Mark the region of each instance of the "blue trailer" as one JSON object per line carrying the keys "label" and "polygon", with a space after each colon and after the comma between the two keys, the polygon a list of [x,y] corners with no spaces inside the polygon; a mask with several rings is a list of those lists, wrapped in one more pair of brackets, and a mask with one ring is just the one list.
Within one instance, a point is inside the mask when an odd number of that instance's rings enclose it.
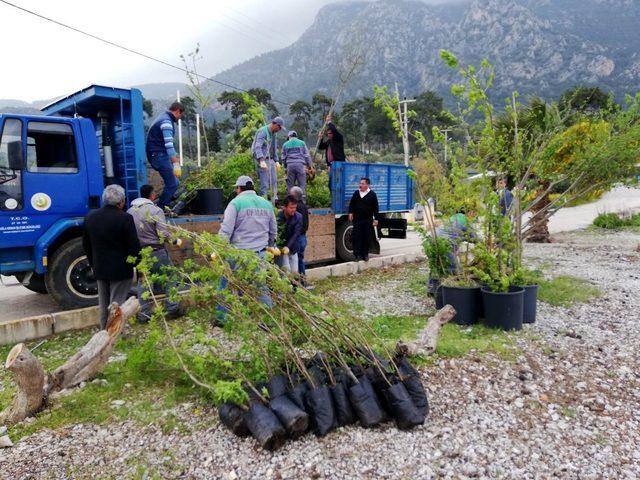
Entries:
{"label": "blue trailer", "polygon": [[[0,274],[14,275],[28,288],[36,292],[51,294],[65,309],[97,304],[96,283],[82,247],[81,239],[84,217],[91,209],[100,208],[102,191],[107,183],[119,183],[125,190],[128,203],[138,196],[139,188],[148,181],[145,153],[145,138],[141,92],[136,89],[122,89],[93,85],[42,108],[43,116],[0,114]],[[406,221],[394,217],[396,213],[409,211],[413,203],[413,187],[405,167],[396,165],[338,163],[333,180],[334,197],[331,209],[314,210],[310,222],[309,259],[313,262],[337,259],[348,260],[353,258],[351,247],[351,226],[347,220],[348,201],[362,176],[370,177],[385,216],[379,224],[379,235],[402,236],[406,231]],[[220,216],[189,216],[173,220],[189,229],[218,231]]]}

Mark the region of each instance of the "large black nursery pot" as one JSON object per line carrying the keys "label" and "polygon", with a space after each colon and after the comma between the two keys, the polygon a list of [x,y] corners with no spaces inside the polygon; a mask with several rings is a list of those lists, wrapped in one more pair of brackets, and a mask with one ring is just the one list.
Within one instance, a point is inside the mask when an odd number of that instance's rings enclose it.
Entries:
{"label": "large black nursery pot", "polygon": [[538,285],[526,285],[528,286],[523,286],[524,290],[524,304],[523,323],[528,324],[535,323],[536,319],[537,309],[537,299]]}
{"label": "large black nursery pot", "polygon": [[482,315],[482,297],[480,287],[464,287],[442,286],[443,296],[443,303],[451,305],[456,310],[456,314],[452,321],[459,325],[468,325],[476,323]]}
{"label": "large black nursery pot", "polygon": [[224,206],[223,189],[219,188],[206,188],[204,189],[197,189],[195,198],[190,202],[190,208],[192,213],[198,215],[207,215],[220,214],[224,213]]}
{"label": "large black nursery pot", "polygon": [[487,326],[494,328],[499,328],[505,330],[518,330],[522,329],[524,310],[524,288],[511,286],[508,292],[493,292],[487,287],[481,287],[484,309],[484,316]]}

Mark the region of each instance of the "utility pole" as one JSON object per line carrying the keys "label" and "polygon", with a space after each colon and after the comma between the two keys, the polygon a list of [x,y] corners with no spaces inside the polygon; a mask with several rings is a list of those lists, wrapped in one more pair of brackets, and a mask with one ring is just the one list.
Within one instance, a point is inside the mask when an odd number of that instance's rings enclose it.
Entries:
{"label": "utility pole", "polygon": [[196,114],[196,134],[197,156],[197,163],[198,167],[201,167],[201,144],[200,123],[200,114]]}
{"label": "utility pole", "polygon": [[448,137],[448,133],[452,130],[450,129],[441,129],[440,132],[444,132],[445,137],[444,148],[444,162],[445,168],[447,165],[447,151]]}
{"label": "utility pole", "polygon": [[397,82],[395,86],[396,90],[396,97],[398,101],[398,117],[400,121],[402,128],[402,137],[404,156],[404,162],[405,166],[409,166],[409,154],[410,156],[409,147],[408,115],[408,109],[407,105],[416,101],[415,99],[407,99],[406,97],[400,102]]}

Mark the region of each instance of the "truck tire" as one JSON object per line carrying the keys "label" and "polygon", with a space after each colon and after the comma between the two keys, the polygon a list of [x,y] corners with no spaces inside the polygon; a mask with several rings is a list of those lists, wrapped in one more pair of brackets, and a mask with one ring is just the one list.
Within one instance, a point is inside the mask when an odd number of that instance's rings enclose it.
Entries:
{"label": "truck tire", "polygon": [[[47,294],[48,292],[45,283],[44,276],[40,274],[34,272],[31,276],[30,280],[28,285],[23,284],[24,287],[34,292],[41,294]],[[27,274],[26,272],[16,273],[15,276],[18,281],[22,283]]]}
{"label": "truck tire", "polygon": [[347,218],[342,218],[336,227],[336,251],[339,258],[346,262],[355,260],[355,257],[353,253],[352,238],[353,226],[351,222],[349,222]]}
{"label": "truck tire", "polygon": [[48,271],[45,275],[45,284],[50,295],[65,309],[81,308],[98,304],[97,284],[90,267],[80,238],[75,238],[61,245],[54,253],[49,262]]}

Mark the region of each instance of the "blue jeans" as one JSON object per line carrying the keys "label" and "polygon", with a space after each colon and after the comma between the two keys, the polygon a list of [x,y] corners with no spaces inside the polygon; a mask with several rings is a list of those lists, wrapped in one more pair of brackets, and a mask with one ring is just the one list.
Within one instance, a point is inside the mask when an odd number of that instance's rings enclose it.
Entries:
{"label": "blue jeans", "polygon": [[[271,297],[267,286],[263,285],[258,288],[263,292],[257,299],[271,309],[273,305]],[[226,323],[226,316],[229,310],[223,305],[218,305],[216,308],[216,320],[221,324]],[[220,280],[220,284],[218,288],[218,291],[226,289],[228,285],[228,279],[223,276]],[[256,253],[262,261],[264,260],[266,252],[264,250]],[[234,272],[236,268],[235,262],[230,262],[230,267]],[[238,291],[238,295],[242,296],[242,293]]]}
{"label": "blue jeans", "polygon": [[149,162],[151,164],[152,168],[158,171],[164,182],[164,188],[158,200],[158,206],[162,209],[170,204],[177,189],[178,189],[179,181],[175,176],[173,170],[173,165],[168,155],[160,152],[147,153]]}
{"label": "blue jeans", "polygon": [[258,177],[260,185],[260,195],[267,198],[269,194],[273,194],[274,197],[277,197],[277,172],[274,160],[269,159],[265,160],[267,165],[266,169],[260,168],[259,163],[256,164]]}
{"label": "blue jeans", "polygon": [[303,276],[306,270],[305,268],[304,255],[305,250],[307,246],[308,242],[306,234],[302,234],[299,238],[298,262],[298,273]]}

